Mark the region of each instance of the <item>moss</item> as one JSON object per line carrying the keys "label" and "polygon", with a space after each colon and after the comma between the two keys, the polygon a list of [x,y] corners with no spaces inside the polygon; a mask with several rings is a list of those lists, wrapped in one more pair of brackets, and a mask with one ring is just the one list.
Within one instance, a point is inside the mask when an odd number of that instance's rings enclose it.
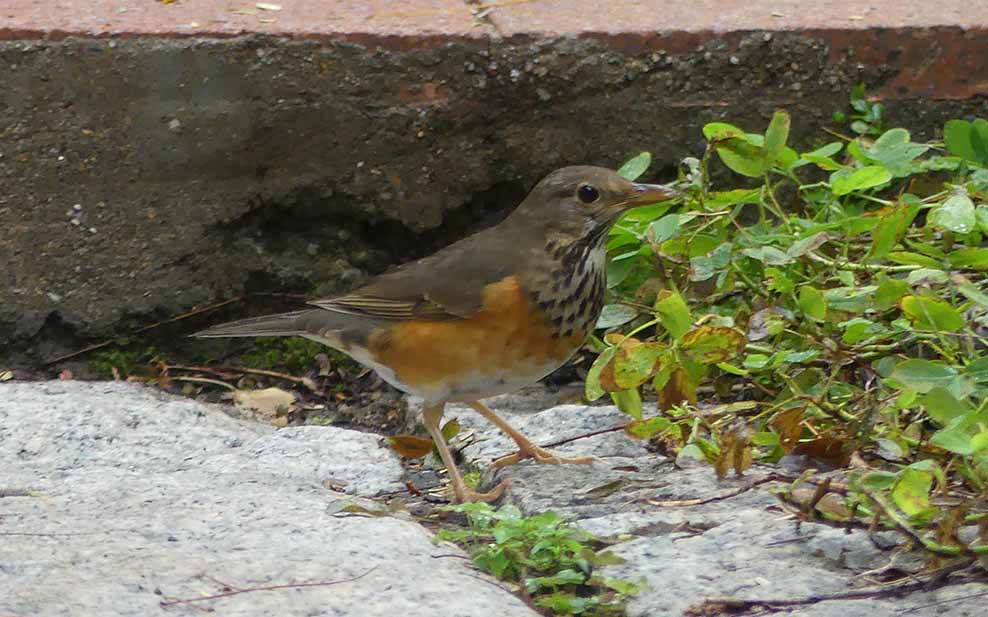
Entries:
{"label": "moss", "polygon": [[112,348],[95,352],[89,362],[89,366],[99,377],[109,379],[115,378],[114,371],[115,368],[119,376],[124,377],[135,373],[159,357],[159,352],[153,345],[143,349],[135,349],[124,347]]}
{"label": "moss", "polygon": [[320,344],[300,337],[258,337],[253,347],[241,357],[242,364],[247,367],[271,370],[283,370],[294,373],[306,371],[311,365],[315,356],[319,353],[327,353],[331,350]]}

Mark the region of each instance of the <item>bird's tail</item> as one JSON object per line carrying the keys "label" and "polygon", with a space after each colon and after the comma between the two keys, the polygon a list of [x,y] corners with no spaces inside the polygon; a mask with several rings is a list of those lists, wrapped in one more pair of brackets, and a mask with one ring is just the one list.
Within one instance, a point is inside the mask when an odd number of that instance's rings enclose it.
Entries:
{"label": "bird's tail", "polygon": [[242,337],[269,336],[300,336],[306,333],[299,318],[310,311],[298,311],[250,318],[221,324],[195,333],[189,336],[203,338]]}

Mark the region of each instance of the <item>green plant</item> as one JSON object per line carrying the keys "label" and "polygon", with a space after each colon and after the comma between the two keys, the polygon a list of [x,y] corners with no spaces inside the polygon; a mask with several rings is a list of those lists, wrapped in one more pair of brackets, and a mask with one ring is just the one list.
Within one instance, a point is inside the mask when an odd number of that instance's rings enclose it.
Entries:
{"label": "green plant", "polygon": [[[627,432],[652,441],[672,454],[711,461],[720,473],[743,470],[754,460],[773,462],[792,451],[841,466],[855,454],[867,463],[852,473],[848,506],[897,528],[932,534],[956,553],[988,552],[988,513],[980,504],[988,495],[988,205],[988,120],[950,121],[945,127],[946,142],[917,143],[906,128],[883,129],[884,113],[856,90],[851,106],[861,115],[856,136],[800,153],[788,144],[789,114],[777,111],[764,133],[751,133],[724,122],[704,126],[708,146],[701,160],[687,160],[678,182],[686,195],[680,204],[659,204],[632,211],[614,226],[609,239],[611,304],[605,307],[594,342],[600,354],[587,375],[586,394],[592,400],[607,394],[633,418]],[[731,187],[712,188],[708,168],[716,160],[746,179]],[[704,383],[729,404],[700,411],[693,406]],[[655,392],[662,414],[648,419],[642,416],[642,390]],[[948,529],[980,524],[979,539],[962,542]],[[629,178],[642,171],[644,154],[623,169]]]}
{"label": "green plant", "polygon": [[319,353],[336,354],[340,358],[347,357],[313,341],[299,337],[258,337],[250,351],[242,355],[242,362],[244,366],[268,370],[281,369],[293,373],[300,373],[305,371],[312,365],[314,357]]}
{"label": "green plant", "polygon": [[852,89],[850,99],[850,112],[840,111],[834,112],[833,117],[834,121],[840,124],[850,121],[850,129],[859,135],[879,135],[884,132],[885,112],[884,105],[878,102],[868,101],[864,84],[858,84]]}
{"label": "green plant", "polygon": [[596,542],[590,534],[568,524],[552,511],[525,517],[515,506],[507,505],[496,510],[487,503],[467,503],[449,509],[466,515],[469,525],[466,529],[441,529],[436,539],[452,541],[464,547],[478,566],[500,579],[520,584],[521,592],[549,615],[619,616],[624,614],[623,605],[628,596],[638,593],[639,585],[621,580],[602,576],[594,571],[595,566],[621,563],[619,558],[607,552],[595,552],[592,546]]}
{"label": "green plant", "polygon": [[124,378],[140,372],[147,372],[148,365],[155,361],[158,357],[159,353],[156,348],[152,346],[142,349],[126,348],[127,343],[124,339],[120,347],[115,347],[95,352],[89,362],[90,367],[95,370],[98,376],[105,379]]}

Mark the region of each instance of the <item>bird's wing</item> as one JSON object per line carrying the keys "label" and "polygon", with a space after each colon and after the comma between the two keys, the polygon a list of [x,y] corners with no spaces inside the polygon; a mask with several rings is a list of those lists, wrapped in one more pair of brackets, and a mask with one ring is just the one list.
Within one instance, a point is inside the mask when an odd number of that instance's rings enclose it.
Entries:
{"label": "bird's wing", "polygon": [[418,320],[443,321],[468,317],[483,307],[485,287],[510,275],[515,269],[520,257],[518,253],[490,241],[492,230],[487,230],[453,244],[428,257],[407,263],[394,270],[374,278],[366,285],[344,296],[313,301],[309,303],[329,311],[359,315],[384,320]]}

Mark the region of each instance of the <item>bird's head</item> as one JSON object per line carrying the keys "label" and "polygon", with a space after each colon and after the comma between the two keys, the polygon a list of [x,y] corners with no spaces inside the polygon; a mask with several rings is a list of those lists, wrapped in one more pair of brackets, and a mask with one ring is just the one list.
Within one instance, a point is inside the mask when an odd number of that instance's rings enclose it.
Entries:
{"label": "bird's head", "polygon": [[515,216],[525,224],[544,229],[548,234],[563,237],[573,242],[590,238],[601,238],[622,213],[635,207],[673,199],[680,194],[676,191],[663,185],[635,183],[625,179],[613,171],[605,168],[589,166],[572,166],[556,170],[540,181],[518,208]]}

